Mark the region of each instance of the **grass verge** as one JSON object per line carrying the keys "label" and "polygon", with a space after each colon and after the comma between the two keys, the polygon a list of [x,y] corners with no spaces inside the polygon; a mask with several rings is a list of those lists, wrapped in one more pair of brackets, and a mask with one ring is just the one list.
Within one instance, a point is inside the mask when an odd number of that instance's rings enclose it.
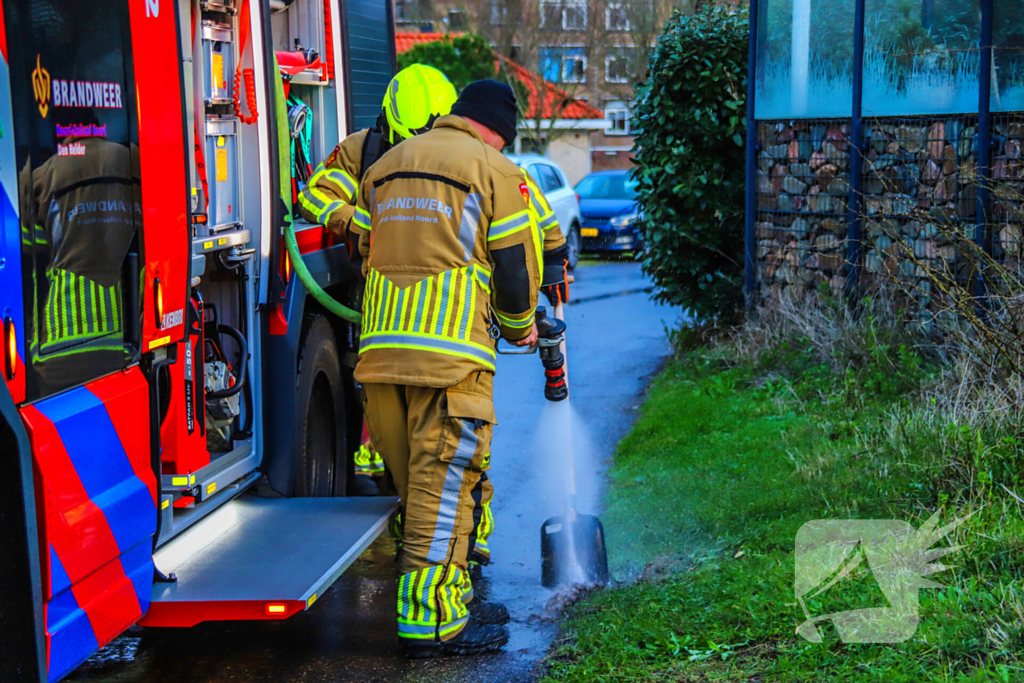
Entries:
{"label": "grass verge", "polygon": [[[562,637],[549,661],[548,681],[1024,681],[1020,658],[1024,635],[1024,608],[1020,595],[1024,522],[1017,496],[1024,442],[1013,426],[968,423],[945,414],[932,396],[944,367],[907,342],[898,324],[886,325],[869,315],[857,321],[835,321],[831,342],[798,328],[752,344],[750,334],[728,344],[681,353],[654,383],[638,423],[616,452],[604,519],[616,574],[641,573],[640,581],[594,594],[570,609]],[[794,540],[801,525],[813,519],[900,519],[917,527],[942,507],[942,522],[974,512],[944,543],[967,546],[944,560],[954,568],[931,578],[947,586],[920,590],[920,627],[908,641],[891,645],[845,645],[830,625],[823,626],[824,643],[812,644],[794,634],[805,615],[794,603]],[[818,614],[886,604],[869,574],[861,572]]]}

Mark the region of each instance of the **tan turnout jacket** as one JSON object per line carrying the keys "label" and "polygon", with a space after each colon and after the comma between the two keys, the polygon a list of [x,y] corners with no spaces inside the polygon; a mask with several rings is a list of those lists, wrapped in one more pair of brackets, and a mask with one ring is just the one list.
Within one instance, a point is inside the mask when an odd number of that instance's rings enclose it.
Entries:
{"label": "tan turnout jacket", "polygon": [[494,372],[495,343],[490,333],[492,318],[505,338],[515,341],[527,337],[532,326],[541,278],[539,252],[544,247],[542,234],[528,207],[529,190],[522,170],[486,144],[468,123],[456,115],[439,118],[432,130],[408,140],[389,151],[364,174],[351,230],[357,234],[367,282],[363,306],[363,321],[356,378],[361,382],[450,388],[476,371]]}

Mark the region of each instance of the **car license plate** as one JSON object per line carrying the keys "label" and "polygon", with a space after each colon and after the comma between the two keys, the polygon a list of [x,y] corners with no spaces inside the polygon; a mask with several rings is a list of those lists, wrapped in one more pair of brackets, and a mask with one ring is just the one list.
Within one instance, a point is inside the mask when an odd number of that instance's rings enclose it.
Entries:
{"label": "car license plate", "polygon": [[586,237],[598,237],[598,229],[594,228],[581,228],[581,236]]}

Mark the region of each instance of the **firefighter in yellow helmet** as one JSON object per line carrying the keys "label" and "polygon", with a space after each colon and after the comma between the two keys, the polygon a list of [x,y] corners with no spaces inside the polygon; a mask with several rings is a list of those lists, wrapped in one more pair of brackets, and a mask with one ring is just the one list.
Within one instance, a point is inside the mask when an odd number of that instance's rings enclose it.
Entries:
{"label": "firefighter in yellow helmet", "polygon": [[397,629],[409,656],[465,655],[497,650],[507,642],[507,610],[498,603],[474,601],[467,562],[475,526],[473,492],[490,463],[490,441],[495,418],[492,394],[495,365],[494,333],[522,346],[538,338],[534,318],[541,281],[536,228],[528,206],[529,192],[522,171],[499,152],[516,137],[516,106],[512,89],[495,81],[479,81],[466,87],[449,115],[437,120],[431,130],[393,149],[368,171],[360,188],[352,230],[357,234],[367,283],[363,304],[363,325],[356,376],[366,390],[366,419],[370,434],[394,478],[402,507],[402,541],[398,557]]}
{"label": "firefighter in yellow helmet", "polygon": [[366,170],[389,149],[403,140],[428,130],[435,120],[449,113],[456,98],[456,91],[442,72],[430,66],[416,64],[401,70],[392,80],[386,92],[381,113],[374,128],[359,131],[345,138],[317,168],[299,195],[299,211],[306,220],[323,225],[340,238],[346,239],[349,222],[353,215],[360,182]]}
{"label": "firefighter in yellow helmet", "polygon": [[[300,214],[308,221],[323,225],[342,240],[347,239],[348,227],[354,211],[359,184],[366,170],[389,149],[403,140],[429,129],[435,120],[448,113],[456,99],[455,89],[442,72],[432,67],[418,64],[403,69],[392,80],[387,90],[376,126],[356,133],[343,140],[319,167],[299,193],[298,206]],[[368,438],[364,438],[354,456],[355,490],[356,495],[377,495],[378,489],[375,480],[384,474],[384,463]]]}

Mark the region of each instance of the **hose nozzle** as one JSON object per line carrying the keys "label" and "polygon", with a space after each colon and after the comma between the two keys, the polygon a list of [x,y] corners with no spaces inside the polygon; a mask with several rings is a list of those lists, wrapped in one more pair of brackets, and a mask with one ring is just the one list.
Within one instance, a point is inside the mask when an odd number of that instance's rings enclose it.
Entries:
{"label": "hose nozzle", "polygon": [[538,344],[539,353],[545,372],[545,385],[544,394],[546,399],[553,402],[565,400],[568,396],[568,389],[564,366],[564,357],[561,351],[561,345],[566,327],[565,322],[556,318],[548,318],[544,307],[538,307],[535,317],[539,335]]}

